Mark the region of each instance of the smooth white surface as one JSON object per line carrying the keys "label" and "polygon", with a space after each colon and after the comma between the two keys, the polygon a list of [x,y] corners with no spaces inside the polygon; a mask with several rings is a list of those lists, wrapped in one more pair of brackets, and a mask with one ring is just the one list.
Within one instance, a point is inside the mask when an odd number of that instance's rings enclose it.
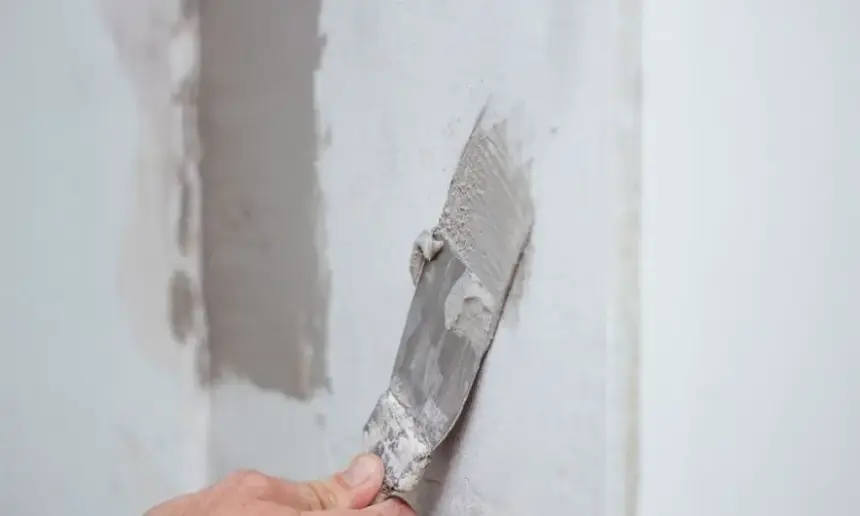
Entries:
{"label": "smooth white surface", "polygon": [[857,308],[860,304],[860,204],[860,68],[858,64],[860,5],[851,1],[738,1],[719,2],[654,0],[646,3],[644,32],[643,223],[643,343],[641,516],[724,516],[859,514],[860,498],[855,479],[860,478],[860,346]]}
{"label": "smooth white surface", "polygon": [[[2,333],[0,368],[0,513],[19,516],[139,514],[155,502],[199,486],[203,478],[205,400],[195,386],[193,343],[183,347],[172,340],[167,321],[167,281],[172,269],[172,246],[163,192],[137,207],[141,187],[153,192],[166,172],[157,154],[140,154],[145,132],[154,128],[145,125],[135,89],[96,2],[67,0],[47,3],[20,1],[4,2],[0,19],[0,180],[0,231],[4,235],[0,263],[0,326]],[[150,215],[141,226],[130,225],[131,214],[139,208]],[[145,35],[149,19],[141,16],[132,25]],[[136,258],[128,262],[128,246],[135,250]],[[165,145],[146,146],[150,152]]]}

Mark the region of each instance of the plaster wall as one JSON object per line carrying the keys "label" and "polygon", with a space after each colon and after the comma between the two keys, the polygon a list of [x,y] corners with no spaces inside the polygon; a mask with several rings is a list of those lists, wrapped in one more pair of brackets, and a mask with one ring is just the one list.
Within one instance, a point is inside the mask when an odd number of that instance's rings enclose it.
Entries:
{"label": "plaster wall", "polygon": [[637,331],[638,81],[638,11],[635,2],[556,1],[388,2],[377,4],[210,0],[202,5],[201,132],[203,143],[205,281],[213,364],[210,475],[218,477],[237,467],[254,467],[298,479],[331,473],[361,449],[361,427],[387,383],[413,289],[408,270],[410,247],[418,232],[436,223],[455,164],[476,116],[490,93],[509,119],[509,129],[524,155],[533,159],[531,183],[537,218],[518,301],[503,321],[468,416],[456,439],[441,454],[418,498],[422,514],[625,514],[632,505],[633,353]]}
{"label": "plaster wall", "polygon": [[[0,508],[11,514],[130,514],[240,466],[298,478],[324,476],[359,450],[361,424],[387,381],[412,289],[407,269],[411,240],[438,216],[454,164],[477,111],[494,94],[525,154],[533,157],[531,184],[537,223],[516,304],[503,322],[467,417],[428,476],[417,501],[424,514],[625,514],[662,515],[850,513],[860,505],[850,480],[857,477],[857,333],[852,310],[857,304],[858,140],[857,7],[851,2],[645,2],[642,13],[634,2],[396,2],[358,7],[345,2],[207,1],[202,9],[200,97],[197,93],[197,18],[193,3],[60,0],[47,4],[9,0],[3,3],[0,97],[0,228],[7,237],[0,260],[3,345],[0,436]],[[642,145],[642,256],[639,260],[639,141]],[[641,383],[637,377],[641,276]],[[196,141],[198,101],[203,154]]]}
{"label": "plaster wall", "polygon": [[860,69],[858,63],[860,6],[855,2],[832,0],[820,2],[733,1],[721,2],[655,0],[646,3],[643,31],[644,102],[643,109],[642,295],[641,514],[645,516],[857,514],[860,510],[860,494],[854,484],[860,473],[860,393],[857,309],[860,304],[860,211],[857,201],[860,190]]}
{"label": "plaster wall", "polygon": [[4,235],[0,260],[0,327],[2,331],[0,370],[0,513],[13,515],[78,514],[139,514],[158,501],[201,486],[205,480],[208,397],[197,381],[205,327],[199,297],[198,247],[182,244],[194,239],[194,153],[182,130],[186,104],[180,92],[193,71],[196,30],[175,1],[95,2],[84,0],[38,2],[11,0],[0,3],[0,182],[0,231]]}

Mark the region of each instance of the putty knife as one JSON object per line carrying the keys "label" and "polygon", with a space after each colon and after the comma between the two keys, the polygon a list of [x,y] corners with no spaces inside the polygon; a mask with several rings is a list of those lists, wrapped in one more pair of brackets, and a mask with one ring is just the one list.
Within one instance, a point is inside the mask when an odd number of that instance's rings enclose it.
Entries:
{"label": "putty knife", "polygon": [[433,452],[449,434],[464,407],[485,355],[493,339],[516,268],[529,237],[533,221],[533,211],[524,168],[515,163],[507,145],[506,122],[493,123],[486,107],[480,114],[464,148],[452,179],[442,214],[436,227],[419,235],[414,246],[409,269],[416,287],[409,311],[389,386],[380,398],[364,428],[365,446],[382,459],[385,469],[383,488],[378,499],[410,492],[417,486],[429,463]]}

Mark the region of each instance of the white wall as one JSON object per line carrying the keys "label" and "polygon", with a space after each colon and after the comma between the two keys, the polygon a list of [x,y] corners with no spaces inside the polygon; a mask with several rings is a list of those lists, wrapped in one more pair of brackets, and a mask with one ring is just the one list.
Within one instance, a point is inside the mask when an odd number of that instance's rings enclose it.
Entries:
{"label": "white wall", "polygon": [[[201,340],[199,310],[180,322],[184,344],[171,332],[171,275],[186,274],[191,280],[192,297],[197,270],[194,251],[181,254],[176,245],[177,158],[185,147],[171,119],[177,108],[170,101],[173,80],[166,56],[176,42],[169,37],[167,21],[178,19],[177,3],[120,2],[126,18],[117,17],[112,5],[82,0],[35,2],[11,0],[0,5],[0,143],[0,231],[4,235],[0,260],[0,329],[2,333],[0,371],[0,513],[19,516],[53,514],[138,514],[158,500],[198,486],[204,481],[206,397],[197,386],[195,362]],[[174,33],[179,39],[188,33],[181,26]]]}
{"label": "white wall", "polygon": [[[225,22],[228,1],[203,4],[203,97],[221,95],[212,117],[205,113],[204,136],[234,131],[234,140],[220,143],[216,152],[242,139],[245,173],[276,183],[271,176],[304,174],[303,164],[286,157],[280,168],[260,164],[260,156],[274,154],[259,141],[283,146],[291,135],[304,134],[304,118],[292,124],[275,123],[269,110],[291,106],[277,85],[295,84],[306,65],[291,68],[283,63],[305,62],[313,46],[287,37],[297,15],[302,27],[317,24],[325,42],[315,79],[316,129],[320,144],[317,166],[323,214],[319,241],[329,280],[327,317],[329,390],[319,389],[310,400],[261,385],[244,374],[224,374],[213,389],[212,462],[214,476],[239,466],[252,466],[292,477],[313,477],[343,466],[360,448],[362,426],[387,383],[413,289],[408,273],[408,257],[414,237],[437,220],[457,158],[478,111],[490,93],[511,113],[510,129],[534,162],[532,170],[537,219],[523,297],[517,312],[505,319],[486,363],[483,378],[452,458],[440,457],[420,503],[426,514],[451,515],[474,514],[623,514],[628,501],[630,385],[629,363],[636,332],[636,249],[635,210],[637,199],[637,13],[627,3],[527,1],[389,2],[376,5],[326,1],[317,19],[303,3],[291,17],[265,2],[247,4],[247,10],[262,10],[251,40],[240,42],[233,31],[254,16],[246,11]],[[279,131],[235,130],[253,115]],[[314,190],[284,191],[284,202],[300,204]],[[247,50],[259,41],[282,43],[265,56]],[[233,53],[272,61],[266,70],[227,55]],[[222,37],[220,67],[208,71],[209,55]],[[223,264],[232,256],[220,242],[206,244]],[[207,75],[226,73],[228,65],[245,72],[231,81]],[[269,231],[264,241],[275,253],[283,243]],[[277,208],[263,204],[251,209],[257,214]],[[237,270],[221,267],[218,274],[234,274]],[[212,179],[204,156],[204,178]],[[279,238],[290,240],[287,225]]]}
{"label": "white wall", "polygon": [[860,426],[860,330],[856,320],[860,297],[860,204],[860,69],[858,65],[860,5],[849,0],[820,2],[748,0],[718,2],[657,0],[646,2],[644,31],[643,222],[643,367],[641,509],[642,516],[860,514],[860,444],[857,437]]}
{"label": "white wall", "polygon": [[[297,478],[329,474],[360,449],[360,429],[389,375],[412,288],[407,271],[409,247],[416,234],[436,221],[456,159],[478,110],[490,92],[511,111],[511,132],[535,160],[532,168],[537,220],[520,306],[503,323],[469,418],[449,459],[441,456],[419,504],[435,514],[501,514],[544,510],[586,514],[622,511],[627,503],[631,349],[635,333],[635,217],[627,211],[636,200],[635,57],[635,15],[626,4],[543,2],[428,3],[370,7],[327,2],[310,22],[326,37],[322,60],[315,76],[317,169],[324,222],[312,243],[324,254],[328,288],[326,365],[329,386],[296,397],[226,372],[214,379],[207,458],[207,395],[201,388],[200,346],[204,338],[198,283],[199,233],[194,221],[197,196],[194,143],[185,140],[190,101],[185,75],[193,82],[193,27],[184,26],[178,3],[84,3],[52,5],[51,16],[32,4],[12,3],[4,66],[13,80],[2,83],[6,151],[4,219],[14,250],[4,257],[12,288],[4,291],[4,328],[14,339],[3,372],[15,387],[0,398],[12,422],[4,425],[3,476],[15,479],[2,490],[2,506],[20,514],[44,514],[74,507],[80,514],[137,512],[159,499],[200,485],[207,463],[213,477],[235,467],[256,467]],[[264,74],[249,94],[275,103],[222,103],[263,118],[293,99],[268,88],[292,77]],[[273,150],[255,143],[224,172],[227,179],[253,170]],[[34,480],[45,471],[62,478],[60,487],[45,497]],[[190,198],[191,238],[181,243],[183,187]],[[299,126],[287,123],[268,141],[278,147]],[[253,26],[255,40],[281,32],[276,24]],[[227,115],[204,113],[204,128],[233,120]],[[177,273],[189,277],[189,292],[175,291]],[[311,195],[313,191],[287,189],[286,195]]]}
{"label": "white wall", "polygon": [[[635,2],[409,2],[360,7],[330,0],[301,12],[326,40],[313,79],[317,121],[301,121],[316,132],[315,183],[288,195],[320,194],[321,220],[308,219],[325,299],[325,381],[300,391],[272,388],[229,370],[209,384],[200,289],[199,196],[194,137],[195,17],[178,2],[55,1],[50,5],[11,0],[3,3],[0,97],[0,228],[7,236],[0,259],[4,389],[0,389],[0,508],[11,514],[130,514],[234,467],[257,467],[296,478],[323,475],[342,465],[359,448],[361,424],[386,383],[411,291],[406,258],[413,237],[437,218],[455,160],[477,110],[490,92],[512,111],[512,128],[532,156],[537,220],[522,301],[503,323],[465,425],[431,472],[419,504],[431,514],[632,514],[638,472],[642,515],[857,513],[857,382],[852,376],[860,336],[852,320],[860,280],[856,234],[860,122],[857,9],[852,2],[648,1],[644,10],[642,308],[641,469],[634,460],[636,342],[638,337],[639,16]],[[274,74],[248,91],[274,103],[248,104],[259,115],[291,97],[254,89],[286,78]],[[286,118],[271,141],[276,146],[296,128]],[[231,167],[241,169],[268,149],[263,144]],[[315,333],[297,349],[316,352]]]}

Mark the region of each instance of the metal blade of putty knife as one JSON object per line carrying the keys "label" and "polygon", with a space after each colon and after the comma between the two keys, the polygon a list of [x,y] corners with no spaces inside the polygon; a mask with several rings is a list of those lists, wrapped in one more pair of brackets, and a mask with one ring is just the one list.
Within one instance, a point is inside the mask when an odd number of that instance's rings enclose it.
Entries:
{"label": "metal blade of putty knife", "polygon": [[466,402],[500,320],[509,288],[532,228],[534,213],[525,167],[515,162],[507,141],[507,124],[503,121],[493,122],[486,106],[480,113],[455,170],[441,217],[433,230],[422,232],[415,244],[410,268],[416,285],[389,386],[380,398],[364,428],[365,446],[383,459],[385,478],[379,499],[412,491],[418,484],[430,461],[431,455],[453,428]]}

